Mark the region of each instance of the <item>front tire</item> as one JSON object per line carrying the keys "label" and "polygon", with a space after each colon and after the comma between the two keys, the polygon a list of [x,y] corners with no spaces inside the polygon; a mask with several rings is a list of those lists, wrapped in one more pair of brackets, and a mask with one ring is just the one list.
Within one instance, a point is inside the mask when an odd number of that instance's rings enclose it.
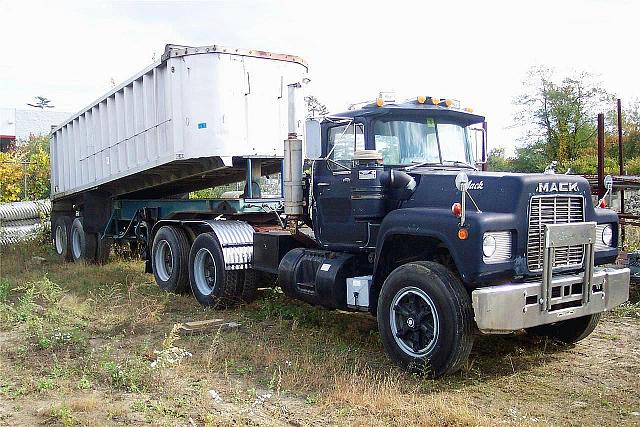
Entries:
{"label": "front tire", "polygon": [[222,250],[218,241],[213,233],[202,233],[195,240],[192,246],[189,257],[189,276],[192,292],[200,304],[207,307],[222,308],[229,307],[239,302],[242,291],[244,275],[242,270],[225,270],[225,265]]}
{"label": "front tire", "polygon": [[527,332],[533,335],[544,336],[554,339],[566,345],[575,343],[582,340],[591,334],[597,325],[601,317],[601,313],[581,317],[558,322],[552,324],[542,325],[527,329]]}
{"label": "front tire", "polygon": [[377,317],[380,334],[386,352],[395,363],[406,369],[425,372],[434,378],[458,371],[467,359],[473,344],[473,315],[470,298],[460,281],[451,272],[441,265],[431,262],[413,262],[398,267],[389,275],[382,286],[377,309]]}
{"label": "front tire", "polygon": [[189,247],[189,243],[186,233],[180,228],[172,226],[162,226],[155,235],[152,246],[151,258],[153,271],[156,282],[161,289],[168,292],[178,293],[187,292],[189,285],[189,269],[188,265]]}

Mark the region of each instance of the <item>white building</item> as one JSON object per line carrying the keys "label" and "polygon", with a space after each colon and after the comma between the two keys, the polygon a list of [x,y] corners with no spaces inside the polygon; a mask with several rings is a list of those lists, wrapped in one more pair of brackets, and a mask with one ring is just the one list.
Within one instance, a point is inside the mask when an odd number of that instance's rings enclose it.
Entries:
{"label": "white building", "polygon": [[14,140],[27,140],[30,136],[47,135],[50,131],[52,126],[58,126],[73,114],[73,113],[34,108],[30,109],[0,108],[0,151],[4,151],[8,145],[12,144]]}

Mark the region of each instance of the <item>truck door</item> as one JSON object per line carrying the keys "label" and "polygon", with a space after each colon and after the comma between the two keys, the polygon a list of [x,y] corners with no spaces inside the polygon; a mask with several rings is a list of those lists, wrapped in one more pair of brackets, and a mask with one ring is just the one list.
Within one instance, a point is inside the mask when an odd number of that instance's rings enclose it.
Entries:
{"label": "truck door", "polygon": [[327,146],[328,160],[319,160],[314,163],[313,172],[313,192],[314,198],[313,217],[314,233],[321,244],[331,247],[360,247],[366,240],[366,225],[362,223],[356,223],[352,214],[350,173],[354,151],[364,149],[364,125],[360,123],[349,122],[330,127],[327,131]]}

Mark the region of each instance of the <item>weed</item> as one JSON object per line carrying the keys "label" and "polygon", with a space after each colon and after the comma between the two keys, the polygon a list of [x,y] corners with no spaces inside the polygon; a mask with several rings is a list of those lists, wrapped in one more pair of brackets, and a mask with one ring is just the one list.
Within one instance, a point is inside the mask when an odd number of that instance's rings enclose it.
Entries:
{"label": "weed", "polygon": [[93,388],[93,382],[84,374],[83,374],[76,384],[77,388],[81,390],[87,390]]}
{"label": "weed", "polygon": [[308,394],[305,398],[305,404],[310,405],[316,405],[320,400],[319,395],[316,393],[310,393],[312,394]]}
{"label": "weed", "polygon": [[106,373],[111,387],[116,390],[122,390],[130,392],[141,392],[146,390],[146,386],[149,380],[149,370],[143,362],[137,359],[133,358],[127,360],[124,366],[114,361],[107,361],[102,364],[102,368]]}
{"label": "weed", "polygon": [[0,278],[0,303],[4,303],[8,299],[10,288],[11,290],[10,283],[6,278],[5,278]]}
{"label": "weed", "polygon": [[40,380],[39,380],[36,385],[36,389],[40,392],[41,392],[52,389],[53,388],[55,384],[53,380],[49,378],[44,378]]}
{"label": "weed", "polygon": [[72,414],[71,409],[67,405],[63,404],[62,405],[55,407],[51,409],[49,415],[51,420],[59,423],[66,427],[74,426],[78,423],[76,419]]}
{"label": "weed", "polygon": [[150,368],[159,368],[179,365],[182,361],[184,359],[188,357],[192,357],[192,354],[184,349],[174,345],[175,341],[179,339],[178,331],[179,331],[182,325],[178,323],[173,325],[172,329],[165,337],[162,343],[162,350],[153,352],[156,354],[156,360],[150,364]]}

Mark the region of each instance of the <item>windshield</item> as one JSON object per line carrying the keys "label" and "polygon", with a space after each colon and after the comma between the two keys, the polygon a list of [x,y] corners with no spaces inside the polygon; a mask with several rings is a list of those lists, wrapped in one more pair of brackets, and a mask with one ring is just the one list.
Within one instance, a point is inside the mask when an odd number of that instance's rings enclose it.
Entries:
{"label": "windshield", "polygon": [[435,119],[422,117],[413,119],[397,120],[381,119],[374,121],[374,137],[376,150],[382,154],[384,163],[394,165],[406,165],[418,163],[434,163],[438,164],[452,162],[460,162],[473,165],[473,156],[466,128],[458,124]]}

